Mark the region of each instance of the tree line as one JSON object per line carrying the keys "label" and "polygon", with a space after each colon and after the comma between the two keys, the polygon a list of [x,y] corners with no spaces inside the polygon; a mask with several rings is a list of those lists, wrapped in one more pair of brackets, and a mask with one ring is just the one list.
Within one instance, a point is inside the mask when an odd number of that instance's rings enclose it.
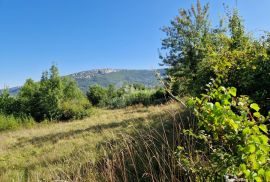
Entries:
{"label": "tree line", "polygon": [[49,71],[43,72],[41,78],[39,82],[35,82],[31,79],[26,80],[25,84],[20,88],[18,95],[14,96],[9,96],[8,90],[4,90],[0,97],[0,109],[1,113],[8,115],[13,115],[19,117],[24,116],[28,116],[33,117],[36,121],[51,120],[61,120],[78,119],[88,115],[87,110],[91,107],[89,102],[83,93],[78,87],[76,82],[70,78],[65,77],[63,78],[59,76],[59,72],[57,67],[54,64]]}
{"label": "tree line", "polygon": [[82,93],[75,80],[69,77],[60,77],[58,68],[54,65],[47,71],[43,72],[40,81],[36,82],[31,79],[26,80],[25,84],[20,89],[18,94],[14,96],[10,96],[8,89],[5,89],[0,95],[0,113],[2,117],[0,120],[0,130],[3,130],[16,127],[20,124],[34,123],[34,121],[38,122],[47,121],[63,121],[77,119],[81,119],[90,115],[92,107],[105,107],[113,109],[125,107],[137,104],[149,105],[154,104],[160,104],[166,102],[166,94],[165,90],[159,87],[155,88],[148,88],[141,84],[125,84],[121,87],[117,89],[114,85],[110,85],[106,88],[99,85],[90,85],[87,94]]}

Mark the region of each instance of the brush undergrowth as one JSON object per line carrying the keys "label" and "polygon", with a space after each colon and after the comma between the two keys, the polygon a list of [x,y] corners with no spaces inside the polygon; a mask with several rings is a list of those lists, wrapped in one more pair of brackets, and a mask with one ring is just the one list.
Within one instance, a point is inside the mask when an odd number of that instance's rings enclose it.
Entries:
{"label": "brush undergrowth", "polygon": [[[142,128],[134,128],[134,132],[132,134],[124,135],[118,141],[120,142],[109,142],[102,148],[104,156],[95,166],[96,173],[98,176],[99,180],[111,182],[121,181],[125,182],[134,181],[155,181],[159,182],[172,181],[192,181],[195,179],[194,175],[189,175],[184,167],[179,164],[179,159],[176,153],[176,149],[180,144],[186,146],[189,151],[194,151],[195,144],[191,137],[187,136],[180,132],[187,128],[195,128],[194,117],[191,112],[175,110],[174,111],[168,112],[161,117],[160,116],[153,119],[155,122]],[[203,156],[197,155],[194,159],[199,163],[203,162]]]}
{"label": "brush undergrowth", "polygon": [[19,128],[20,127],[30,127],[34,125],[35,123],[35,121],[30,117],[17,117],[11,116],[13,115],[8,116],[1,114],[0,115],[0,131],[10,130]]}

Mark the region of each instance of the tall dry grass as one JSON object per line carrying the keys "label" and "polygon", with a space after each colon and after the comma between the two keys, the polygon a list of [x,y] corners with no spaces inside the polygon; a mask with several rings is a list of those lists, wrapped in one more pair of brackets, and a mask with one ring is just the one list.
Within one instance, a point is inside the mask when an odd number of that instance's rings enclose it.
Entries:
{"label": "tall dry grass", "polygon": [[179,108],[179,110],[168,111],[168,112],[158,116],[153,116],[155,121],[146,127],[142,128],[134,128],[133,134],[123,135],[117,144],[108,142],[103,147],[106,157],[105,157],[97,163],[96,169],[101,181],[114,182],[146,181],[147,182],[169,182],[195,181],[200,178],[189,169],[186,169],[182,162],[178,157],[176,152],[178,145],[185,146],[185,150],[189,155],[189,159],[193,161],[193,165],[202,165],[206,160],[200,155],[194,153],[196,145],[196,140],[187,135],[183,134],[183,130],[187,128],[196,128],[196,122],[190,111],[182,111],[184,110]]}
{"label": "tall dry grass", "polygon": [[52,123],[36,125],[30,128],[20,128],[14,131],[0,132],[0,182],[20,181],[25,182],[46,181],[50,182],[59,180],[73,182],[104,181],[101,168],[101,164],[104,158],[113,152],[117,153],[125,143],[124,136],[134,137],[134,130],[145,130],[158,124],[161,118],[165,117],[169,113],[179,109],[177,105],[173,104],[165,104],[167,105],[151,106],[147,107],[139,106],[135,106],[122,109],[109,110],[105,109],[96,109],[92,116],[83,120],[61,123]]}

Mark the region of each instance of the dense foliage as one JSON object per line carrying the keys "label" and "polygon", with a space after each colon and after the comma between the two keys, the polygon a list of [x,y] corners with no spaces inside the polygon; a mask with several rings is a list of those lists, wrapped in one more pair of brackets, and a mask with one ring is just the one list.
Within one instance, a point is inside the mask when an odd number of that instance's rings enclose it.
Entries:
{"label": "dense foliage", "polygon": [[[166,56],[160,56],[163,61],[163,65],[167,66],[167,77],[165,81],[168,87],[168,91],[176,95],[189,95],[195,97],[189,104],[193,105],[193,112],[197,119],[196,128],[184,131],[196,144],[192,152],[184,146],[178,146],[179,165],[185,168],[188,175],[197,174],[194,180],[201,181],[220,181],[231,174],[238,178],[243,178],[253,181],[270,181],[269,134],[269,114],[270,106],[269,102],[270,94],[270,36],[267,34],[258,39],[246,32],[241,18],[236,10],[227,13],[226,18],[221,20],[219,26],[212,26],[209,17],[209,5],[202,6],[198,0],[197,6],[192,6],[191,10],[180,10],[180,14],[171,22],[171,26],[163,28],[167,35],[161,44],[166,51]],[[193,165],[197,157],[201,159],[198,165]],[[240,96],[236,98],[236,89]]]}
{"label": "dense foliage", "polygon": [[166,102],[166,93],[164,89],[160,88],[148,88],[141,84],[135,83],[137,84],[125,84],[121,87],[117,89],[114,85],[110,85],[106,88],[99,85],[93,85],[89,86],[89,90],[87,93],[88,98],[91,103],[95,106],[114,108],[120,108],[133,105],[142,104],[146,106],[153,104],[160,104]]}
{"label": "dense foliage", "polygon": [[223,77],[221,84],[225,86],[235,86],[240,94],[249,95],[251,99],[257,102],[261,105],[264,113],[270,109],[268,104],[270,96],[270,47],[269,34],[264,35],[260,39],[256,39],[246,32],[241,18],[236,9],[232,12],[227,12],[227,17],[221,20],[219,26],[212,26],[209,17],[209,5],[201,6],[199,0],[197,6],[192,6],[191,10],[180,10],[180,14],[171,22],[171,26],[163,28],[168,37],[162,41],[162,45],[166,52],[166,56],[161,56],[163,63],[167,68],[168,79],[170,79],[174,94],[182,95],[185,94],[198,95],[205,92],[205,85],[210,82],[211,78]]}
{"label": "dense foliage", "polygon": [[34,125],[35,123],[35,121],[30,117],[16,117],[12,115],[8,115],[0,114],[0,131],[9,130],[18,128],[22,126],[25,127],[29,127]]}
{"label": "dense foliage", "polygon": [[198,128],[195,130],[190,129],[185,131],[186,134],[196,139],[199,144],[195,149],[194,153],[198,154],[203,153],[207,154],[208,158],[205,162],[203,166],[198,165],[192,166],[192,161],[185,155],[188,155],[184,152],[184,146],[179,147],[179,153],[178,153],[180,160],[184,160],[190,171],[200,173],[203,181],[212,180],[222,180],[223,176],[230,174],[241,178],[241,177],[252,181],[270,181],[270,160],[269,155],[270,149],[267,126],[265,124],[270,117],[270,112],[267,118],[260,114],[260,108],[257,103],[252,103],[247,96],[236,97],[236,88],[232,87],[227,88],[223,87],[219,87],[217,88],[210,88],[210,91],[201,98],[192,99],[187,103],[194,108],[194,112],[198,120]]}
{"label": "dense foliage", "polygon": [[29,78],[21,89],[17,96],[10,96],[7,90],[0,94],[0,110],[2,114],[7,115],[12,115],[18,118],[27,117],[33,117],[36,121],[49,120],[61,120],[76,119],[81,118],[88,115],[89,102],[85,96],[79,88],[74,80],[67,78],[61,78],[59,75],[58,70],[56,66],[52,66],[49,72],[45,71],[42,75],[40,82],[35,82]]}

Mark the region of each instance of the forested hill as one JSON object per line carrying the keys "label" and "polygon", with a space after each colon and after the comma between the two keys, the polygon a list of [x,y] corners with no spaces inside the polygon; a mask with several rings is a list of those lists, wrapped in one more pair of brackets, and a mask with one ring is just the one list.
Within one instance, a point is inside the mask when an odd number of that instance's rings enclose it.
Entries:
{"label": "forested hill", "polygon": [[163,74],[165,70],[135,70],[113,69],[96,69],[98,70],[93,70],[81,72],[69,75],[70,76],[76,80],[80,88],[84,91],[88,90],[89,85],[98,84],[105,87],[111,84],[116,85],[114,86],[118,87],[122,86],[124,83],[128,83],[132,84],[135,83],[140,83],[145,85],[149,87],[153,87],[158,86],[159,82],[156,76],[156,72]]}
{"label": "forested hill", "polygon": [[[148,87],[154,87],[160,84],[156,76],[156,72],[160,73],[162,75],[164,74],[165,70],[161,69],[157,70],[138,70],[116,69],[95,69],[93,70],[85,71],[67,75],[67,77],[71,77],[75,79],[77,81],[78,85],[85,93],[89,86],[89,85],[98,84],[102,86],[108,86],[109,84],[113,84],[117,87],[121,86],[125,83],[129,83],[131,84],[136,83],[140,83],[145,85]],[[15,88],[10,88],[10,92],[13,96],[14,95],[19,92],[20,87],[13,87]]]}

